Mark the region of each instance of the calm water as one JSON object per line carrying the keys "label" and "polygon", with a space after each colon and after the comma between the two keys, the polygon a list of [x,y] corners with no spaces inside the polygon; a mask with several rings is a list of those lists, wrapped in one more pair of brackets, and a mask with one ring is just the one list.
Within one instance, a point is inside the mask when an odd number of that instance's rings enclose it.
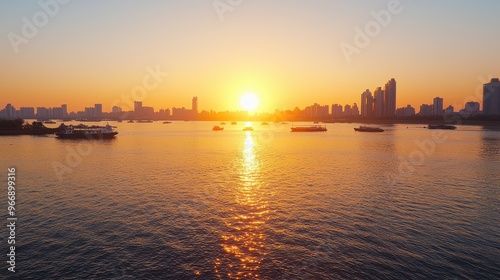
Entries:
{"label": "calm water", "polygon": [[[0,138],[2,175],[4,183],[8,167],[17,167],[17,192],[18,214],[16,265],[18,279],[391,279],[500,279],[500,132],[477,126],[460,126],[457,131],[435,131],[423,129],[421,124],[385,126],[386,132],[379,134],[354,133],[355,124],[329,124],[327,133],[289,133],[290,124],[262,126],[254,122],[255,132],[242,132],[244,124],[228,125],[222,133],[210,130],[215,123],[203,122],[176,122],[166,125],[157,122],[149,124],[117,123],[120,134],[114,141],[79,141],[27,136]],[[1,275],[8,276],[5,265]],[[5,196],[0,204],[6,209]]]}

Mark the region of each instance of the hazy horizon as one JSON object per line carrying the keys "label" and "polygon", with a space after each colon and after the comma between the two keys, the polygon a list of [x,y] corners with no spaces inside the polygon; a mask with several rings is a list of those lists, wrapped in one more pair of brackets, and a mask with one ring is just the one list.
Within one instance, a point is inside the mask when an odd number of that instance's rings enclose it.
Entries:
{"label": "hazy horizon", "polygon": [[[192,96],[199,96],[199,110],[240,110],[239,101],[243,93],[252,92],[260,99],[256,111],[271,112],[275,109],[292,109],[297,106],[302,108],[315,102],[326,105],[359,103],[361,94],[366,88],[372,91],[394,77],[397,82],[397,108],[410,104],[416,108],[423,103],[430,104],[435,96],[444,97],[444,105],[463,105],[465,101],[480,101],[472,98],[485,81],[499,76],[500,57],[496,55],[500,41],[496,35],[500,20],[496,14],[500,7],[500,2],[483,0],[472,2],[442,1],[438,2],[402,0],[388,22],[363,46],[355,45],[356,28],[363,29],[375,20],[373,13],[387,10],[392,1],[241,1],[222,14],[215,9],[214,3],[229,3],[225,1],[70,1],[66,4],[59,3],[53,15],[28,39],[23,34],[24,18],[33,23],[33,16],[45,11],[39,3],[54,3],[46,1],[1,1],[0,8],[2,41],[0,47],[4,64],[1,71],[0,102],[11,103],[17,107],[30,106],[55,107],[64,102],[72,112],[100,102],[108,112],[113,104],[120,106],[122,95],[130,96],[133,89],[142,85],[151,68],[169,74],[141,97],[144,105],[157,108],[190,107]],[[357,47],[359,52],[346,57],[341,48],[342,44]],[[16,45],[12,43],[12,33],[26,40]]]}

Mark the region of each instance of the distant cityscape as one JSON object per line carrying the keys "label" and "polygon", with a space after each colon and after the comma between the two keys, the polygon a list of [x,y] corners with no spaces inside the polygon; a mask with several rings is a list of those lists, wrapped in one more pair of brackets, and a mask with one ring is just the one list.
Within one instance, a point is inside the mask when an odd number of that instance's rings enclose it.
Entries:
{"label": "distant cityscape", "polygon": [[417,114],[415,108],[410,105],[396,109],[396,81],[393,77],[383,87],[377,87],[373,93],[367,88],[361,95],[359,107],[356,103],[343,106],[339,104],[323,105],[316,103],[301,109],[297,107],[293,110],[277,110],[273,113],[261,113],[251,114],[246,111],[226,111],[220,112],[203,110],[200,112],[198,108],[198,97],[193,97],[191,109],[174,107],[170,110],[169,108],[156,111],[153,107],[143,106],[143,101],[134,101],[134,111],[126,111],[118,106],[113,106],[110,112],[103,112],[103,104],[96,104],[92,107],[86,107],[83,111],[69,112],[66,104],[54,108],[37,107],[23,107],[17,109],[10,103],[6,105],[4,109],[0,111],[0,119],[12,119],[16,118],[46,120],[52,119],[71,120],[198,120],[259,120],[263,119],[270,120],[274,119],[294,121],[307,121],[311,120],[328,121],[333,121],[345,119],[390,119],[394,120],[401,119],[429,117],[442,117],[446,115],[462,114],[469,116],[500,116],[500,82],[498,78],[493,78],[490,82],[483,85],[483,103],[482,110],[479,102],[472,101],[466,102],[464,108],[455,108],[450,105],[444,108],[444,100],[440,97],[435,97],[431,104],[421,104]]}

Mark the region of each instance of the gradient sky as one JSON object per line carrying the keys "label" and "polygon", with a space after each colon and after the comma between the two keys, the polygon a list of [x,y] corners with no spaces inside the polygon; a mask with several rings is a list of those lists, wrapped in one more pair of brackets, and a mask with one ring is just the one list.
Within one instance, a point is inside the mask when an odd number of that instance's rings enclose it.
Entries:
{"label": "gradient sky", "polygon": [[71,112],[101,103],[108,112],[113,103],[126,107],[120,99],[121,95],[130,96],[133,88],[140,85],[147,74],[146,67],[159,68],[170,75],[157,87],[149,91],[143,100],[145,106],[160,108],[191,106],[191,96],[199,96],[199,109],[239,110],[239,99],[246,92],[253,92],[261,99],[259,110],[292,109],[297,105],[302,108],[315,102],[323,104],[359,104],[360,94],[367,88],[372,91],[393,77],[398,81],[397,107],[411,104],[416,107],[423,103],[431,103],[434,96],[443,96],[445,105],[461,106],[467,100],[477,100],[472,97],[486,79],[500,76],[500,0],[452,1],[422,1],[400,0],[402,12],[392,16],[391,22],[348,62],[339,46],[343,42],[354,45],[355,26],[363,29],[373,18],[370,12],[387,9],[388,0],[301,0],[244,0],[221,20],[213,5],[214,0],[185,0],[171,1],[149,0],[74,0],[60,7],[60,11],[25,44],[19,45],[19,52],[15,53],[8,37],[9,32],[22,36],[23,16],[32,21],[33,15],[42,10],[37,1],[1,0],[0,5],[0,62],[0,108],[9,102],[18,108],[22,106],[39,106],[54,107],[66,102]]}

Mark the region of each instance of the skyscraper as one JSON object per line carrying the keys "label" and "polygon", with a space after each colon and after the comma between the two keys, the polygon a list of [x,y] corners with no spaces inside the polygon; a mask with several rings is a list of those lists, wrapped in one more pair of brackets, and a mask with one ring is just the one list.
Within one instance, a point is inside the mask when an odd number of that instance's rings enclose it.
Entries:
{"label": "skyscraper", "polygon": [[372,115],[373,99],[372,94],[367,88],[366,91],[361,94],[361,116],[364,117],[371,117]]}
{"label": "skyscraper", "polygon": [[138,116],[142,115],[142,102],[140,101],[134,101],[134,112],[136,116]]}
{"label": "skyscraper", "polygon": [[396,110],[396,82],[394,78],[393,78],[387,82],[384,89],[384,111],[383,115],[386,116],[395,116]]}
{"label": "skyscraper", "polygon": [[437,97],[433,99],[433,105],[432,114],[436,116],[441,116],[443,113],[444,108],[443,103],[443,98]]}
{"label": "skyscraper", "polygon": [[500,115],[500,80],[497,78],[493,78],[490,83],[484,84],[483,89],[483,113],[486,115]]}
{"label": "skyscraper", "polygon": [[195,119],[198,115],[198,97],[193,97],[192,100],[192,112],[194,118],[195,116]]}
{"label": "skyscraper", "polygon": [[381,116],[386,116],[385,112],[386,112],[384,104],[385,98],[384,91],[380,88],[382,87],[378,87],[374,92],[374,116],[378,118],[383,117]]}
{"label": "skyscraper", "polygon": [[94,109],[95,107],[95,117],[97,118],[101,118],[102,116],[102,104],[95,104]]}
{"label": "skyscraper", "polygon": [[5,108],[6,116],[9,119],[15,118],[15,113],[16,111],[15,107],[13,107],[10,103],[8,104],[7,104]]}
{"label": "skyscraper", "polygon": [[63,117],[66,117],[68,114],[67,110],[67,106],[66,104],[62,104],[61,106],[63,115]]}

